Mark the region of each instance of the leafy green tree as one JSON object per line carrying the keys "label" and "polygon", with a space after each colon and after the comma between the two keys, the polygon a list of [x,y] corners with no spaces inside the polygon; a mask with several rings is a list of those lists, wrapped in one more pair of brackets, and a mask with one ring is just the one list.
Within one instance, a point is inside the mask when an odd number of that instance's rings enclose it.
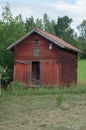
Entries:
{"label": "leafy green tree", "polygon": [[82,38],[86,39],[86,20],[84,19],[81,24],[76,28],[78,28],[80,37],[84,37]]}
{"label": "leafy green tree", "polygon": [[27,17],[25,22],[26,32],[28,32],[35,27],[35,24],[33,16],[32,16],[28,18]]}
{"label": "leafy green tree", "polygon": [[34,20],[33,16],[32,16],[28,18],[26,18],[25,25],[27,32],[34,28],[38,28],[45,31],[50,33],[55,34],[54,28],[55,22],[54,20],[51,20],[51,22],[47,14],[44,14],[43,16],[43,20],[38,18],[35,20]]}
{"label": "leafy green tree", "polygon": [[10,5],[7,1],[6,3],[6,6],[2,7],[3,10],[2,15],[2,21],[6,23],[7,24],[9,24],[9,21],[13,20],[12,19],[12,14],[10,9]]}
{"label": "leafy green tree", "polygon": [[35,22],[35,27],[41,29],[42,31],[43,27],[43,24],[41,19],[37,18]]}
{"label": "leafy green tree", "polygon": [[79,36],[80,48],[84,53],[84,55],[79,55],[83,58],[86,58],[86,20],[84,19],[81,24],[77,27],[79,31]]}
{"label": "leafy green tree", "polygon": [[54,28],[55,22],[54,20],[51,20],[51,22],[47,14],[44,14],[43,17],[43,30],[50,33],[55,34]]}
{"label": "leafy green tree", "polygon": [[67,16],[62,16],[64,17],[58,17],[56,25],[55,24],[54,29],[55,31],[57,36],[69,43],[77,47],[78,46],[77,43],[78,45],[77,35],[74,30],[74,29],[71,28],[72,19]]}
{"label": "leafy green tree", "polygon": [[3,9],[2,14],[2,18],[0,20],[0,64],[4,67],[6,68],[6,72],[3,76],[3,82],[7,83],[12,80],[13,63],[13,52],[7,51],[6,49],[7,47],[18,39],[25,34],[26,31],[24,23],[22,19],[22,16],[21,15],[17,16],[14,19],[11,13],[10,7],[8,3],[6,3],[6,5]]}

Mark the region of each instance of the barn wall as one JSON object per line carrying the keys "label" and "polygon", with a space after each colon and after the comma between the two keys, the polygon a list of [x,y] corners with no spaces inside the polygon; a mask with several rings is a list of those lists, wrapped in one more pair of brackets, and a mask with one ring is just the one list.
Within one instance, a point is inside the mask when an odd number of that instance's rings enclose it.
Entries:
{"label": "barn wall", "polygon": [[[24,62],[30,61],[30,62],[31,63],[32,60],[33,61],[40,61],[40,65],[41,77],[40,81],[41,85],[57,85],[59,83],[58,78],[59,77],[58,74],[58,64],[57,66],[56,61],[58,53],[58,47],[56,45],[52,44],[52,48],[50,51],[49,48],[50,41],[46,39],[35,33],[33,34],[26,39],[27,40],[22,41],[22,43],[17,45],[16,47],[15,45],[14,52],[14,60],[16,65],[14,67],[14,81],[19,81],[27,83],[25,84],[29,84],[32,82],[30,81],[29,81],[31,77],[29,77],[28,76],[31,75],[31,70],[30,70],[27,71],[27,65],[15,62],[17,61],[15,60],[23,61],[24,59]],[[33,52],[34,48],[38,48],[40,49],[40,53],[39,56],[33,56]],[[34,40],[37,39],[39,40],[39,45],[34,45]],[[30,65],[29,69],[30,68],[31,69],[31,64]],[[27,79],[27,76],[29,78]],[[24,78],[25,77],[26,77],[26,79]]]}
{"label": "barn wall", "polygon": [[20,63],[17,62],[14,66],[14,81],[17,81],[25,83],[27,86],[30,85],[30,64],[26,64]]}
{"label": "barn wall", "polygon": [[[37,60],[52,59],[56,59],[57,55],[57,46],[53,44],[53,49],[51,50],[49,50],[49,47],[50,41],[37,34],[33,33],[35,34],[33,34],[30,36],[20,44],[18,44],[15,48],[15,52],[14,50],[15,53],[14,54],[15,60],[24,60],[22,59],[27,60]],[[39,48],[40,50],[40,55],[38,56],[33,56],[33,51],[35,48]],[[34,40],[37,39],[39,40],[39,45],[34,45]]]}
{"label": "barn wall", "polygon": [[59,64],[56,63],[56,60],[47,60],[45,61],[46,60],[40,62],[41,78],[41,85],[44,86],[52,86],[50,85],[54,86],[59,85]]}
{"label": "barn wall", "polygon": [[68,51],[61,49],[59,51],[59,59],[58,60],[61,65],[60,67],[61,69],[60,74],[61,72],[61,75],[60,78],[61,76],[60,83],[65,85],[76,84],[77,82],[77,53],[71,52],[72,51]]}
{"label": "barn wall", "polygon": [[[49,47],[50,41],[35,33],[34,33],[31,35],[26,39],[19,44],[15,46],[14,51],[14,59],[15,63],[14,68],[14,81],[20,81],[26,83],[28,85],[30,85],[31,81],[30,83],[31,68],[31,64],[24,64],[16,62],[16,60],[23,61],[24,59],[27,63],[27,61],[31,63],[31,61],[40,61],[41,80],[40,84],[44,86],[47,85],[56,85],[63,84],[67,85],[72,83],[72,84],[77,82],[77,53],[71,52],[73,51],[68,51],[64,49],[61,49],[54,44],[53,44],[52,48],[54,49],[49,50]],[[39,56],[33,56],[33,51],[35,48],[39,48],[40,49],[40,53]],[[39,40],[39,45],[34,45],[34,40],[37,39]]]}

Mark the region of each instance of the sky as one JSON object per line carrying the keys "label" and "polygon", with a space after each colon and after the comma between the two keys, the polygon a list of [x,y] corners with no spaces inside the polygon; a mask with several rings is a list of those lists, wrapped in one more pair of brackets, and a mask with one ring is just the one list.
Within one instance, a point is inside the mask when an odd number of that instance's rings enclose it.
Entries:
{"label": "sky", "polygon": [[35,18],[42,18],[44,13],[47,13],[50,19],[58,20],[57,19],[59,18],[57,17],[62,17],[66,15],[70,18],[72,18],[73,19],[72,28],[74,28],[77,32],[76,28],[79,24],[80,25],[84,18],[85,20],[86,18],[86,0],[0,0],[0,14],[1,16],[2,9],[6,4],[7,1],[9,3],[11,7],[11,11],[13,15],[13,16],[17,16],[18,14],[22,14],[23,19],[28,18],[31,16],[33,16]]}

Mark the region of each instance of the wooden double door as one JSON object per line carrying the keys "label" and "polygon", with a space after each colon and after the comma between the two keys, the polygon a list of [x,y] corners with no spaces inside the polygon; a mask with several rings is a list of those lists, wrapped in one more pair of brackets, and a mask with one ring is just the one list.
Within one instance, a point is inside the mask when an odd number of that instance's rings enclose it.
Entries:
{"label": "wooden double door", "polygon": [[49,85],[47,86],[55,85],[59,85],[60,77],[59,68],[59,64],[56,64],[56,62],[51,60],[44,60],[40,61],[31,61],[27,63],[22,63],[16,62],[15,66],[14,67],[14,81],[18,81],[23,82],[28,86],[35,85],[40,85],[44,86]]}

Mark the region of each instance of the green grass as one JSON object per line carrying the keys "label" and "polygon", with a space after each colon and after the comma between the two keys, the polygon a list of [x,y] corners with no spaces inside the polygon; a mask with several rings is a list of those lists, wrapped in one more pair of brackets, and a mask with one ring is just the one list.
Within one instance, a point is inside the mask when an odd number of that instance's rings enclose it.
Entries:
{"label": "green grass", "polygon": [[62,94],[60,95],[65,94],[79,94],[86,93],[86,85],[85,84],[80,86],[81,85],[76,86],[72,86],[69,88],[70,87],[65,87],[61,89],[58,88],[58,86],[53,88],[46,88],[48,87],[44,88],[41,87],[37,88],[25,88],[25,87],[22,83],[14,82],[9,85],[7,90],[2,90],[2,94],[0,95],[1,99],[3,97],[7,97],[12,95],[13,96],[23,96],[27,95],[25,96],[30,95],[30,96],[33,95],[55,95],[58,94],[58,95]]}
{"label": "green grass", "polygon": [[86,84],[86,59],[82,60],[79,60],[78,63],[78,81],[85,81]]}

